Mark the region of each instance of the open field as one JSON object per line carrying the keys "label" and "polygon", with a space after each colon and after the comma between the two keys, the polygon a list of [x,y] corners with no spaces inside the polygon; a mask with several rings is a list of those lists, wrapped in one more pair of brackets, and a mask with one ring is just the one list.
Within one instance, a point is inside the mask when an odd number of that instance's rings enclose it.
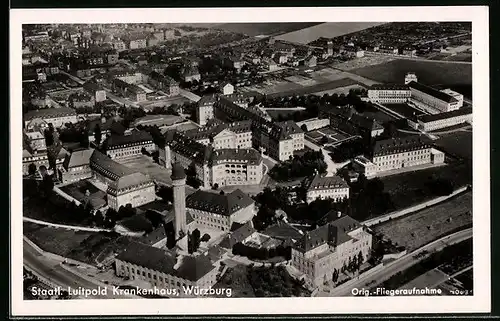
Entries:
{"label": "open field", "polygon": [[395,209],[402,209],[435,197],[435,195],[429,187],[430,178],[448,180],[452,182],[453,186],[456,188],[472,183],[472,167],[466,162],[453,162],[442,166],[407,172],[396,175],[382,177],[380,178],[384,184],[384,192],[389,193]]}
{"label": "open field", "polygon": [[390,56],[376,55],[369,55],[371,56],[366,56],[359,58],[354,59],[343,62],[333,64],[331,66],[341,70],[348,71],[354,69],[366,67],[380,64],[389,62],[395,60],[395,58]]}
{"label": "open field", "polygon": [[350,70],[352,73],[381,82],[388,83],[403,83],[406,72],[415,72],[418,78],[421,83],[433,86],[448,87],[458,91],[468,98],[472,97],[472,65],[468,64],[456,64],[425,61],[420,61],[404,59],[398,59],[389,62]]}
{"label": "open field", "polygon": [[124,165],[134,170],[142,173],[149,176],[155,181],[159,181],[165,184],[171,185],[172,182],[170,177],[171,171],[153,162],[152,159],[144,155],[138,155],[137,157],[126,159],[120,160],[119,162]]}
{"label": "open field", "polygon": [[289,41],[304,44],[311,42],[321,37],[333,38],[339,36],[362,30],[378,25],[385,24],[380,22],[328,22],[320,24],[314,26],[297,29],[297,31],[290,32],[276,37],[276,39]]}
{"label": "open field", "polygon": [[47,227],[32,223],[23,222],[23,234],[45,251],[76,260],[89,264],[93,264],[100,263],[109,256],[122,250],[130,243],[131,238],[119,235],[115,233],[74,231],[60,228]]}
{"label": "open field", "polygon": [[440,138],[433,142],[437,145],[436,146],[445,152],[463,158],[467,160],[472,161],[472,131],[459,131],[454,133],[444,134],[438,134],[439,137]]}
{"label": "open field", "polygon": [[413,250],[442,236],[447,233],[472,223],[472,192],[466,192],[450,199],[444,202],[409,215],[380,224],[373,227],[375,231],[388,237],[392,242],[405,247],[409,253]]}
{"label": "open field", "polygon": [[267,95],[272,98],[276,97],[295,95],[301,95],[312,94],[318,92],[334,89],[336,88],[349,86],[354,85],[358,85],[358,82],[350,78],[343,78],[340,79],[324,83],[317,84],[312,86],[297,88],[289,90],[284,90],[279,92]]}

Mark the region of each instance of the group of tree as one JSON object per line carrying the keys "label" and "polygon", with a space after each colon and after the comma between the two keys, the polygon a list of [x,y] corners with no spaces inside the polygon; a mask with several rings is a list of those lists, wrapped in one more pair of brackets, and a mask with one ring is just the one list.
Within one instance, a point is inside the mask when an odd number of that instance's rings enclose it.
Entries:
{"label": "group of tree", "polygon": [[193,253],[197,251],[200,245],[201,241],[201,231],[200,233],[199,229],[194,229],[192,233],[188,233],[188,253],[192,254]]}
{"label": "group of tree", "polygon": [[350,256],[348,261],[343,263],[345,264],[341,267],[341,272],[348,272],[353,273],[358,272],[361,266],[364,262],[364,258],[361,251],[356,255],[351,257]]}
{"label": "group of tree", "polygon": [[199,179],[197,178],[195,165],[193,164],[189,166],[185,172],[186,176],[186,184],[196,189],[198,189],[201,185],[201,183]]}
{"label": "group of tree", "polygon": [[361,139],[354,139],[343,143],[335,147],[330,147],[331,154],[329,153],[333,161],[337,163],[341,163],[352,159],[358,156],[363,155],[368,151],[367,147],[365,142]]}
{"label": "group of tree", "polygon": [[156,193],[164,202],[168,204],[173,202],[173,188],[169,186],[165,186],[161,185],[163,186],[159,186]]}
{"label": "group of tree", "polygon": [[314,175],[317,173],[322,174],[326,173],[327,165],[324,159],[323,153],[320,151],[308,151],[301,155],[293,155],[291,159],[274,166],[269,173],[270,177],[277,181],[288,181],[303,177]]}
{"label": "group of tree", "polygon": [[303,286],[304,282],[296,280],[289,275],[285,267],[281,266],[275,267],[259,267],[247,266],[247,278],[255,293],[256,297],[292,297],[309,296],[310,294]]}
{"label": "group of tree", "polygon": [[119,221],[126,218],[136,215],[137,213],[136,209],[132,207],[130,203],[129,203],[124,206],[121,206],[118,211],[114,210],[115,209],[109,208],[106,212],[106,220],[108,221],[108,225],[113,226]]}
{"label": "group of tree", "polygon": [[267,260],[276,257],[282,257],[286,260],[291,260],[291,246],[286,246],[278,245],[277,247],[269,248],[248,246],[240,242],[233,245],[232,252],[234,255],[238,255],[247,257],[252,260]]}
{"label": "group of tree", "polygon": [[395,207],[390,194],[384,190],[384,183],[379,177],[368,180],[362,173],[358,178],[357,182],[351,184],[350,197],[350,215],[359,221],[362,221],[391,211],[395,209]]}

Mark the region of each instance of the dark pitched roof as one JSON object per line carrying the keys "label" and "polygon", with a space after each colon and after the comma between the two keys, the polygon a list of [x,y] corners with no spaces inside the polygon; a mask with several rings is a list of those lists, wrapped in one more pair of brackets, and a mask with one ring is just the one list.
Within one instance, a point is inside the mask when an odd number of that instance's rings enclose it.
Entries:
{"label": "dark pitched roof", "polygon": [[333,175],[335,176],[326,176],[316,175],[310,182],[308,187],[308,191],[315,190],[329,189],[336,188],[347,188],[349,187],[347,183],[339,176]]}
{"label": "dark pitched roof", "polygon": [[175,162],[172,168],[172,172],[171,179],[174,180],[180,180],[186,178],[186,175],[184,169],[181,164],[179,161]]}
{"label": "dark pitched roof", "polygon": [[215,95],[203,95],[200,100],[197,102],[198,106],[207,106],[212,105],[216,102],[216,98]]}
{"label": "dark pitched roof", "polygon": [[194,193],[188,196],[186,200],[186,207],[189,208],[215,213],[222,215],[229,216],[241,209],[248,207],[254,203],[253,199],[238,189],[231,193],[223,195],[206,191],[198,190]]}
{"label": "dark pitched roof", "polygon": [[470,107],[462,107],[461,109],[435,114],[428,114],[417,117],[419,118],[417,119],[425,123],[455,117],[467,115],[472,114],[472,108]]}
{"label": "dark pitched roof", "polygon": [[297,240],[301,238],[303,235],[294,227],[287,223],[280,221],[276,224],[272,225],[267,228],[262,232],[261,233],[269,236],[272,237],[280,239],[293,239]]}
{"label": "dark pitched roof", "polygon": [[85,150],[80,150],[72,152],[71,154],[66,156],[63,166],[66,170],[69,168],[82,166],[91,164],[90,163],[90,159],[94,151],[93,149],[83,149]]}
{"label": "dark pitched roof", "polygon": [[148,231],[152,229],[152,225],[151,223],[144,215],[140,214],[136,214],[136,215],[131,216],[124,219],[118,222],[117,223],[122,226],[133,232]]}
{"label": "dark pitched roof", "polygon": [[228,160],[244,161],[249,165],[257,165],[262,162],[262,158],[261,154],[257,151],[253,149],[219,149],[212,152],[211,159],[212,163],[225,162]]}
{"label": "dark pitched roof", "polygon": [[153,247],[139,242],[134,241],[129,244],[127,248],[117,256],[117,259],[123,261],[127,262],[156,271],[175,276],[186,280],[195,281],[200,279],[216,267],[212,264],[208,256],[204,255],[196,256],[197,257],[189,256],[182,257],[180,265],[175,270],[174,267],[177,263],[177,259],[172,251],[165,250]]}
{"label": "dark pitched roof", "polygon": [[157,271],[172,275],[175,273],[174,267],[176,263],[175,255],[172,252],[150,246],[134,241],[128,245],[126,249],[119,254],[116,258],[119,260]]}
{"label": "dark pitched roof", "polygon": [[373,156],[383,155],[390,154],[399,153],[405,151],[413,150],[417,150],[425,148],[430,147],[430,140],[424,136],[418,135],[409,136],[394,138],[378,141],[376,141],[372,151]]}
{"label": "dark pitched roof", "polygon": [[103,154],[97,150],[94,150],[90,159],[90,165],[92,169],[100,171],[102,169],[108,172],[111,179],[115,180],[120,177],[134,173],[134,171],[127,167],[116,162],[107,156]]}
{"label": "dark pitched roof", "polygon": [[196,281],[200,279],[215,268],[215,267],[211,262],[209,257],[205,255],[200,255],[198,256],[187,256],[183,258],[181,264],[176,271],[175,275],[181,278],[192,281]]}
{"label": "dark pitched roof", "polygon": [[413,81],[408,84],[410,88],[413,88],[427,94],[432,96],[440,100],[450,103],[458,102],[458,100],[452,96],[440,91],[433,88],[414,81]]}
{"label": "dark pitched roof", "polygon": [[108,149],[118,148],[127,144],[142,143],[153,142],[152,135],[145,131],[133,131],[128,135],[111,135],[105,140],[104,145]]}
{"label": "dark pitched roof", "polygon": [[160,226],[155,229],[139,240],[141,242],[148,245],[152,245],[166,238],[167,236],[166,232],[165,225],[161,224]]}
{"label": "dark pitched roof", "polygon": [[[233,226],[231,228],[232,232],[223,239],[219,245],[225,248],[231,249],[236,243],[241,242],[245,239],[251,235],[256,231],[254,227],[253,226],[252,221],[249,221],[242,225],[238,224],[240,226],[236,226],[233,222]],[[234,231],[233,229],[234,226]]]}

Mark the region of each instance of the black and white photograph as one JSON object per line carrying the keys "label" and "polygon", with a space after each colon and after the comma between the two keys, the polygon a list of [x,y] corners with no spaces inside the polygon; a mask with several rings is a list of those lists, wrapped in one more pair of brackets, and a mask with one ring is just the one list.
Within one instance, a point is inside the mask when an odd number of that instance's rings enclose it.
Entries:
{"label": "black and white photograph", "polygon": [[381,15],[368,15],[369,8],[289,8],[276,16],[277,8],[225,9],[144,9],[136,11],[83,10],[14,10],[11,23],[11,248],[13,305],[24,315],[283,313],[487,312],[490,308],[489,159],[488,9],[481,7],[460,7],[428,9],[424,8],[371,8]]}

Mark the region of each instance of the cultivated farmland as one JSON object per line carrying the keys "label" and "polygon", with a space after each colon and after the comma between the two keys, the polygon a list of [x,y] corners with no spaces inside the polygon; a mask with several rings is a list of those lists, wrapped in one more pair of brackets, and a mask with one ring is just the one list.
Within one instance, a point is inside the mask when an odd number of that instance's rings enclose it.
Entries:
{"label": "cultivated farmland", "polygon": [[459,228],[472,224],[472,192],[466,192],[437,205],[425,209],[413,214],[389,221],[373,227],[376,232],[381,233],[393,241],[392,242],[405,247],[409,252],[450,232],[455,231]]}

